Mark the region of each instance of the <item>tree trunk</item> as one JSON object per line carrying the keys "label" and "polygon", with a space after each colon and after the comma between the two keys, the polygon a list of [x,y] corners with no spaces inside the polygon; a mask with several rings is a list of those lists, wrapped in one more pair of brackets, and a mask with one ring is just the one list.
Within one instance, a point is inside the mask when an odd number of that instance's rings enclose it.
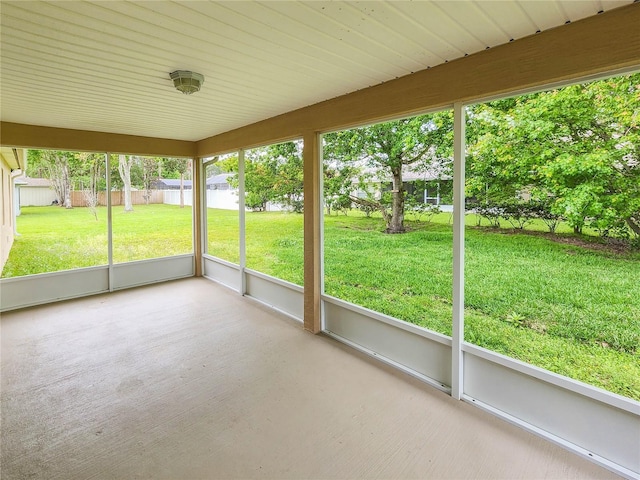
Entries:
{"label": "tree trunk", "polygon": [[401,233],[405,232],[404,221],[404,193],[401,167],[392,169],[393,179],[392,202],[392,209],[390,221],[387,224],[387,233]]}
{"label": "tree trunk", "polygon": [[66,195],[64,184],[61,178],[57,177],[52,177],[51,180],[52,181],[54,190],[56,194],[58,205],[60,207],[64,207]]}
{"label": "tree trunk", "polygon": [[124,185],[124,211],[126,212],[133,211],[131,196],[131,178],[130,171],[133,161],[133,155],[128,157],[124,155],[119,155],[119,160],[118,169],[119,173]]}
{"label": "tree trunk", "polygon": [[[388,210],[382,203],[369,200],[350,195],[349,197],[353,203],[366,207],[376,209],[380,212],[386,224],[389,225],[391,221],[391,216],[388,211]],[[367,218],[369,215],[367,213]]]}
{"label": "tree trunk", "polygon": [[62,171],[64,190],[64,195],[63,204],[66,209],[72,209],[71,196],[70,180],[69,169],[68,164],[64,164]]}
{"label": "tree trunk", "polygon": [[633,215],[626,219],[626,222],[631,229],[632,231],[636,233],[636,235],[640,236],[640,214],[638,215]]}
{"label": "tree trunk", "polygon": [[48,174],[55,190],[59,207],[71,208],[70,189],[71,191],[70,180],[69,167],[67,159],[63,156],[59,157],[53,153],[49,161]]}

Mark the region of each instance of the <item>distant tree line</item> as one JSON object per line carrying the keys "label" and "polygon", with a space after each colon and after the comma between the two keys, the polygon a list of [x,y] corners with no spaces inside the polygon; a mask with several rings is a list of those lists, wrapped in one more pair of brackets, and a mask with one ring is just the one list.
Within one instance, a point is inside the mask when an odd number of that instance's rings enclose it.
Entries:
{"label": "distant tree line", "polygon": [[[97,205],[98,191],[106,191],[106,163],[104,154],[48,150],[28,150],[27,175],[34,178],[46,178],[50,180],[60,206],[71,209],[71,190],[82,191],[84,200],[88,207],[93,208]],[[110,178],[112,190],[125,190],[125,212],[133,209],[130,195],[131,189],[146,190],[148,199],[150,192],[159,178],[190,179],[190,160],[184,159],[161,157],[146,157],[131,155],[112,155],[110,163]]]}

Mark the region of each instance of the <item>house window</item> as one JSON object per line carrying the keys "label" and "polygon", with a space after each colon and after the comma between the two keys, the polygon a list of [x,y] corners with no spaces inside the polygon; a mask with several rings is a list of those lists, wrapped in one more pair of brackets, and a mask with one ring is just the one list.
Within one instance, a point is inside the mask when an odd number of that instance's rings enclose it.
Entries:
{"label": "house window", "polygon": [[452,269],[453,231],[449,220],[450,214],[424,202],[424,178],[451,179],[453,123],[453,113],[449,110],[325,135],[323,136],[324,203],[324,290],[326,294],[446,335],[452,335]]}
{"label": "house window", "polygon": [[192,207],[193,191],[191,181],[191,160],[185,159],[135,156],[137,155],[111,155],[111,193],[113,240],[113,262],[119,263],[193,253],[192,227]]}
{"label": "house window", "polygon": [[301,140],[252,149],[245,152],[245,164],[246,240],[246,267],[299,285],[303,285],[303,173],[302,150],[303,144]]}
{"label": "house window", "polygon": [[[28,181],[22,198],[29,204],[21,207],[16,227],[20,234],[15,239],[2,274],[4,278],[67,270],[108,264],[107,241],[106,173],[105,155],[81,152],[42,150],[28,150],[27,172],[33,185],[45,185],[49,187],[30,187]],[[10,188],[10,179],[7,174],[3,180],[5,187]],[[5,205],[3,215],[10,215],[10,211],[11,205]]]}
{"label": "house window", "polygon": [[240,230],[239,225],[239,199],[238,152],[227,154],[205,159],[205,173],[204,178],[206,185],[205,193],[206,197],[206,223],[207,245],[206,253],[213,256],[235,264],[239,263],[240,248],[239,243]]}
{"label": "house window", "polygon": [[467,142],[466,176],[467,208],[465,291],[465,341],[640,401],[640,364],[638,360],[640,338],[640,258],[637,249],[640,226],[640,152],[638,148],[638,101],[640,93],[640,73],[474,105],[467,109]]}

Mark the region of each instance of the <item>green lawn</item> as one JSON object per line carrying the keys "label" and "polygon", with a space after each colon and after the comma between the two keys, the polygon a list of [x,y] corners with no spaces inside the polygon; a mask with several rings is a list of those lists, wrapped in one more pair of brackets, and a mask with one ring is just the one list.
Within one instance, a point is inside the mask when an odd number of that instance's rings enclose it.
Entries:
{"label": "green lawn", "polygon": [[[102,265],[106,265],[108,261],[107,242],[107,207],[97,207],[97,221],[87,208],[66,209],[55,206],[42,207],[22,207],[21,214],[17,219],[17,230],[19,234],[14,241],[9,258],[2,272],[2,277],[9,277]],[[193,252],[191,208],[168,205],[150,205],[136,205],[133,212],[124,212],[122,207],[113,207],[113,257],[115,263],[174,255]]]}
{"label": "green lawn", "polygon": [[[640,253],[615,254],[552,241],[543,236],[477,228],[474,217],[469,215],[466,235],[465,336],[467,341],[640,401]],[[325,275],[326,293],[450,336],[451,332],[452,305],[452,231],[449,214],[440,214],[430,223],[409,223],[411,232],[401,235],[384,235],[382,220],[355,215],[325,216]],[[17,229],[23,235],[17,239],[2,276],[10,276],[106,263],[106,230],[103,211],[98,223],[83,209],[66,210],[55,207],[24,208]],[[166,205],[138,206],[132,214],[114,210],[114,258],[130,260],[188,252],[191,248],[191,210]],[[299,284],[303,282],[303,216],[289,213],[247,213],[247,267]],[[208,253],[236,263],[238,258],[238,212],[208,209]],[[117,241],[126,237],[127,241],[120,247]]]}
{"label": "green lawn", "polygon": [[[257,212],[246,214],[246,264],[248,268],[266,273],[276,277],[282,278],[299,285],[303,285],[303,216],[295,213],[285,213]],[[233,263],[239,263],[239,221],[237,212],[225,210],[208,209],[207,225],[208,229],[208,253]]]}
{"label": "green lawn", "polygon": [[[640,255],[617,256],[553,242],[541,237],[523,234],[511,235],[468,227],[465,238],[465,339],[470,342],[542,367],[610,390],[640,400]],[[452,230],[448,224],[432,223],[402,235],[387,235],[380,232],[382,225],[366,219],[334,217],[325,220],[325,280],[327,293],[447,335],[451,334],[452,312]]]}

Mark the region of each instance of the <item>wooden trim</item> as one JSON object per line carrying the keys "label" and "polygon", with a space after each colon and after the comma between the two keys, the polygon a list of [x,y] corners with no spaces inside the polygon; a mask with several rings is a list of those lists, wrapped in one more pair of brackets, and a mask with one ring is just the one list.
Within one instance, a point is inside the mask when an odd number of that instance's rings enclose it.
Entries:
{"label": "wooden trim", "polygon": [[640,4],[633,4],[477,53],[436,67],[265,120],[196,142],[198,154],[204,156],[258,144],[265,144],[299,136],[309,131],[322,132],[448,107],[457,102],[467,102],[516,92],[640,65]]}
{"label": "wooden trim", "polygon": [[321,256],[320,233],[321,216],[320,173],[320,136],[316,133],[310,133],[304,136],[304,147],[303,151],[304,167],[304,319],[304,329],[313,333],[318,333],[321,329],[320,309],[321,289]]}
{"label": "wooden trim", "polygon": [[636,3],[502,45],[426,70],[281,115],[196,142],[37,126],[0,121],[1,143],[10,147],[41,148],[184,157],[205,156],[298,138],[306,132],[323,132],[448,107],[457,102],[469,102],[578,79],[621,69],[640,67],[640,4]]}
{"label": "wooden trim", "polygon": [[29,125],[6,122],[0,122],[0,128],[1,142],[3,146],[8,146],[30,148],[45,148],[63,150],[102,152],[156,156],[191,157],[195,155],[196,146],[195,142],[99,132]]}

